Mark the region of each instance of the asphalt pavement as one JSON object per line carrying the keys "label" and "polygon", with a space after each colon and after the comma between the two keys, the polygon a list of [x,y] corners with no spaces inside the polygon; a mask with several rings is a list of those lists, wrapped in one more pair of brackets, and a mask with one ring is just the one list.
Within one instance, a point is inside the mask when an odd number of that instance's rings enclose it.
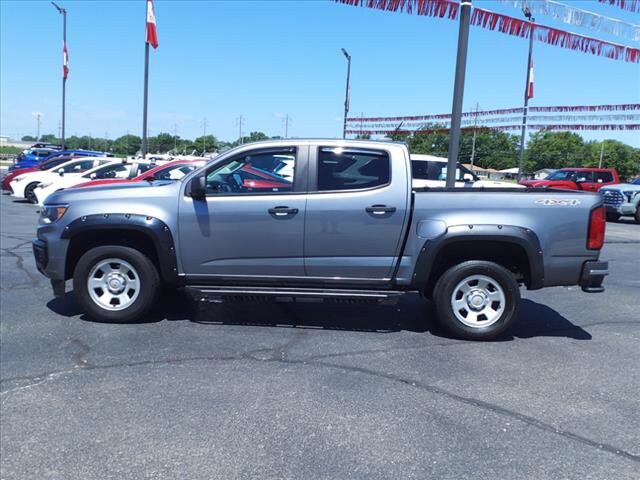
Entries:
{"label": "asphalt pavement", "polygon": [[54,300],[48,281],[36,271],[29,243],[35,232],[37,207],[0,197],[1,256],[0,305],[0,478],[5,479],[109,479],[174,478],[346,479],[639,479],[640,472],[640,226],[627,221],[608,225],[607,242],[601,256],[611,263],[604,294],[585,294],[577,287],[525,291],[520,317],[511,334],[495,342],[478,343],[451,339],[438,328],[431,305],[416,296],[406,296],[397,306],[261,303],[198,306],[181,292],[166,292],[159,307],[143,322],[132,324],[100,324],[85,319],[71,294]]}

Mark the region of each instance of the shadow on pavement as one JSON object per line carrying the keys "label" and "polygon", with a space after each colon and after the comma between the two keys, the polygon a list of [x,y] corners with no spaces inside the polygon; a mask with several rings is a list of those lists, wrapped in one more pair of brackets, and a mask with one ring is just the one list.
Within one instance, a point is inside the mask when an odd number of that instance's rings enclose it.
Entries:
{"label": "shadow on pavement", "polygon": [[[384,333],[402,331],[409,331],[418,333],[429,332],[437,337],[453,338],[438,325],[432,304],[416,295],[407,295],[396,305],[309,303],[285,303],[273,301],[220,304],[200,303],[193,301],[189,295],[180,290],[167,290],[162,292],[160,306],[137,323],[156,323],[164,320],[173,321],[185,320],[204,325],[237,325],[290,328],[295,327]],[[589,340],[593,337],[586,331],[573,323],[548,306],[523,298],[519,317],[510,332],[495,341],[508,341],[517,338],[548,337],[564,337],[579,340]],[[68,292],[64,297],[50,300],[46,306],[55,313],[67,317],[80,316],[80,320],[91,321],[83,313],[72,292]]]}

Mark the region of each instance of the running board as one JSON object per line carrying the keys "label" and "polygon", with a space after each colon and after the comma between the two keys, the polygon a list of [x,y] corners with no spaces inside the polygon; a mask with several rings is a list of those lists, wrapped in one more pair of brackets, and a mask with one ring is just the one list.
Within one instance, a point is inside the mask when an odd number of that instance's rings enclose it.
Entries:
{"label": "running board", "polygon": [[269,300],[295,302],[321,302],[326,301],[344,303],[364,303],[395,304],[404,292],[400,291],[358,290],[315,288],[258,287],[199,286],[195,285],[185,287],[186,291],[192,295],[197,301],[218,303],[235,301],[236,302],[251,302]]}

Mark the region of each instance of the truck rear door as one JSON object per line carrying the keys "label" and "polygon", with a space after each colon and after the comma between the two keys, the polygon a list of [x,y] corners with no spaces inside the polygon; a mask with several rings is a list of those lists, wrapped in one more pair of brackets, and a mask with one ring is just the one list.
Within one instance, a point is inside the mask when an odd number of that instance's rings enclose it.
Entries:
{"label": "truck rear door", "polygon": [[391,276],[400,248],[409,206],[410,197],[408,163],[403,149],[335,147],[318,144],[311,146],[309,156],[309,191],[306,211],[304,245],[304,264],[307,277],[336,280],[353,279],[388,281]]}

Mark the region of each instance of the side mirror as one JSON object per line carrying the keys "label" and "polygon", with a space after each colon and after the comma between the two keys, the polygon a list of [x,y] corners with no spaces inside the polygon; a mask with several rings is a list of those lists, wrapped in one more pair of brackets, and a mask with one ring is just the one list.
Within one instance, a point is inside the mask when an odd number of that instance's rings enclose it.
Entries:
{"label": "side mirror", "polygon": [[57,170],[57,172],[60,176],[64,176],[64,170],[65,169],[61,168]]}
{"label": "side mirror", "polygon": [[474,181],[474,176],[469,173],[465,173],[463,176],[463,180],[465,181],[472,182]]}
{"label": "side mirror", "polygon": [[90,174],[90,179],[93,180],[97,177],[96,173],[95,172]]}
{"label": "side mirror", "polygon": [[194,177],[190,182],[187,189],[187,194],[195,200],[204,200],[206,197],[206,188],[205,177],[204,172]]}
{"label": "side mirror", "polygon": [[575,180],[576,183],[582,183],[586,182],[586,178],[584,177],[580,177]]}

